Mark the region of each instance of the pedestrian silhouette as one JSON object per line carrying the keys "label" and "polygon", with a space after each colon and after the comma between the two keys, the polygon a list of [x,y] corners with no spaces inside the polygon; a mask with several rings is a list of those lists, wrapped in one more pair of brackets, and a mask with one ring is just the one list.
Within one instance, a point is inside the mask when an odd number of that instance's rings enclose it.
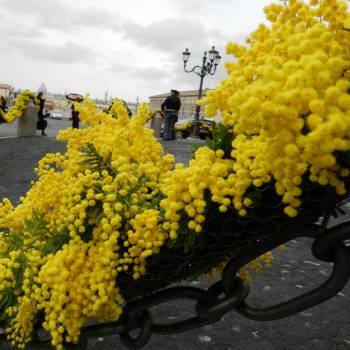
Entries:
{"label": "pedestrian silhouette", "polygon": [[163,140],[171,140],[175,139],[175,131],[174,133],[175,124],[178,118],[178,113],[180,109],[181,105],[181,101],[179,96],[179,92],[176,90],[171,90],[171,95],[166,98],[161,105],[161,111],[163,112],[164,116]]}
{"label": "pedestrian silhouette", "polygon": [[71,106],[72,112],[71,111],[72,118],[71,116],[72,120],[72,126],[73,130],[75,128],[79,129],[79,124],[80,120],[79,115],[79,111],[76,110],[74,104],[74,102]]}
{"label": "pedestrian silhouette", "polygon": [[43,136],[47,136],[47,134],[45,132],[45,130],[47,126],[47,122],[44,118],[47,116],[44,114],[45,100],[43,97],[43,92],[39,92],[37,96],[37,98],[39,101],[39,107],[38,116],[37,129],[40,130],[41,130],[41,135]]}

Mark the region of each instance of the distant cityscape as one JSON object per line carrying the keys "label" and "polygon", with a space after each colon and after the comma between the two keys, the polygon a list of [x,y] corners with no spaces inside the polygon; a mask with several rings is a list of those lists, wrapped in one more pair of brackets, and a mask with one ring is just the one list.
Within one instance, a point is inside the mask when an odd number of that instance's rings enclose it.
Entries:
{"label": "distant cityscape", "polygon": [[[38,88],[36,92],[43,92],[46,98],[45,107],[48,113],[59,112],[64,118],[69,118],[71,114],[71,106],[72,102],[67,99],[65,94],[50,93],[44,82]],[[192,119],[194,115],[197,101],[198,101],[198,90],[189,90],[187,91],[180,91],[181,104],[181,108],[179,112],[179,120]],[[3,96],[7,100],[8,106],[11,106],[17,95],[21,90],[17,89],[6,83],[0,83],[0,96]],[[148,104],[150,111],[155,111],[160,109],[161,104],[168,95],[170,95],[170,91],[168,92],[150,96]],[[96,105],[98,110],[102,111],[108,109],[113,100],[106,91],[104,99],[92,99]],[[138,101],[134,102],[126,101],[126,104],[133,114],[135,114],[139,103]],[[211,89],[203,89],[203,97],[207,95],[205,94]],[[218,121],[222,118],[218,115],[215,119]]]}
{"label": "distant cityscape", "polygon": [[[66,98],[66,93],[64,94],[53,93],[49,92],[44,82],[39,87],[36,92],[43,92],[45,97],[45,108],[48,113],[59,112],[63,114],[63,116],[70,117],[71,109],[70,109],[72,102]],[[17,94],[22,90],[13,88],[11,85],[7,84],[0,83],[0,96],[4,96],[7,101],[9,106],[11,106]],[[112,102],[112,97],[111,99],[106,92],[104,100],[98,99],[92,99],[95,104],[100,111],[104,110],[108,108]],[[127,102],[128,106],[133,113],[135,113],[137,108],[137,103],[133,102]]]}

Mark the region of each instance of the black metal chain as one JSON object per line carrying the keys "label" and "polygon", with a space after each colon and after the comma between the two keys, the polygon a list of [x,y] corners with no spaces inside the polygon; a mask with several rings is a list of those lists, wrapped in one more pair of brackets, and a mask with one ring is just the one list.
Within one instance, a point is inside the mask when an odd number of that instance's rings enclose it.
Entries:
{"label": "black metal chain", "polygon": [[[350,276],[350,252],[343,242],[350,237],[350,223],[343,223],[322,233],[317,233],[318,227],[315,225],[310,226],[310,230],[306,236],[315,238],[312,248],[312,252],[315,258],[324,261],[333,263],[333,270],[331,275],[327,281],[320,286],[302,295],[288,301],[275,306],[258,309],[250,306],[244,301],[238,306],[236,310],[243,315],[253,320],[266,321],[270,321],[283,318],[292,315],[319,304],[331,298],[344,288],[348,281]],[[229,267],[230,273],[234,273],[238,266],[234,261]]]}
{"label": "black metal chain", "polygon": [[[350,237],[350,222],[346,222],[324,231],[321,226],[313,224],[300,228],[295,232],[289,232],[265,241],[252,251],[239,257],[234,257],[227,263],[223,273],[222,279],[206,290],[194,287],[172,287],[149,295],[139,300],[130,302],[125,306],[120,321],[88,326],[82,329],[79,344],[64,344],[67,350],[82,350],[86,349],[88,339],[119,334],[122,343],[129,349],[142,349],[148,342],[153,333],[167,335],[183,332],[216,322],[221,319],[223,315],[234,309],[241,314],[253,320],[268,321],[279,319],[292,315],[319,304],[336,295],[348,282],[350,275],[350,248],[345,243]],[[249,287],[237,274],[240,268],[264,253],[269,251],[278,246],[298,237],[310,237],[314,240],[311,250],[314,257],[322,261],[333,263],[333,270],[329,279],[317,288],[286,302],[273,306],[262,308],[251,307],[245,300],[249,293]],[[154,322],[150,308],[163,304],[176,299],[190,299],[196,302],[194,316],[185,320],[169,324],[161,324]],[[43,339],[36,333],[31,343],[40,348],[50,348],[50,339]],[[133,337],[130,333],[138,330],[138,335]],[[1,335],[0,340],[5,336]]]}

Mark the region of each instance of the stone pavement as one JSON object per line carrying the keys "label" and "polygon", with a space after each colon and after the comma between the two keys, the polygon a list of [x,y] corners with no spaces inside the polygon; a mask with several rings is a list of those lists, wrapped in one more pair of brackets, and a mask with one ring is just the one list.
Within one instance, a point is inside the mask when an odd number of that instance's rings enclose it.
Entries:
{"label": "stone pavement", "polygon": [[[296,315],[281,320],[270,322],[258,322],[249,320],[233,311],[227,314],[217,323],[184,333],[170,336],[162,336],[152,335],[150,342],[144,349],[149,350],[215,350],[350,350],[350,282],[345,289],[331,300]],[[258,307],[272,305],[281,301],[285,301],[320,285],[328,278],[332,266],[315,260],[309,252],[309,240],[299,239],[287,243],[285,253],[275,252],[275,259],[271,268],[265,269],[260,276],[254,277],[248,301]],[[0,198],[7,197],[17,203],[18,197],[24,194],[30,186],[30,182],[34,177],[33,169],[40,158],[47,152],[64,152],[65,144],[57,142],[53,137],[1,138],[15,135],[14,127],[0,125]],[[172,322],[188,317],[193,309],[193,302],[177,301],[156,308],[154,314],[157,320],[163,322]],[[201,141],[185,140],[162,142],[165,150],[174,154],[177,161],[186,162],[190,159],[193,144]],[[118,336],[89,340],[88,350],[126,349],[120,342]],[[49,121],[48,135],[54,136],[58,130],[69,125],[68,121]],[[199,280],[189,284],[203,289],[214,282],[215,278],[209,281]],[[11,350],[9,346],[0,343],[0,350]]]}
{"label": "stone pavement", "polygon": [[[54,137],[56,136],[58,131],[66,128],[71,126],[72,122],[67,119],[58,120],[49,118],[47,119],[46,119],[48,123],[48,127],[45,131],[48,135],[50,137]],[[0,124],[0,139],[4,138],[15,137],[17,134],[17,121],[13,122],[15,123],[9,124]],[[40,131],[37,131],[37,135],[40,135]]]}

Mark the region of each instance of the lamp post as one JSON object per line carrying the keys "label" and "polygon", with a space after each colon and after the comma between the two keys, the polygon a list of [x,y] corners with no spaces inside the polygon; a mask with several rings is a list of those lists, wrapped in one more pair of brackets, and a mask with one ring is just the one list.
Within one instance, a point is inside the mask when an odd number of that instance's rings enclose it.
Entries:
{"label": "lamp post", "polygon": [[[209,74],[214,75],[217,67],[220,62],[221,57],[213,45],[209,52],[205,51],[202,60],[202,64],[200,67],[199,65],[195,66],[191,69],[188,70],[186,67],[188,61],[191,54],[187,47],[183,53],[184,71],[187,73],[193,73],[197,74],[200,78],[200,82],[198,94],[198,99],[199,101],[202,97],[203,81],[205,76]],[[195,118],[194,122],[193,135],[194,137],[198,137],[199,133],[199,124],[200,110],[200,106],[196,105]]]}

